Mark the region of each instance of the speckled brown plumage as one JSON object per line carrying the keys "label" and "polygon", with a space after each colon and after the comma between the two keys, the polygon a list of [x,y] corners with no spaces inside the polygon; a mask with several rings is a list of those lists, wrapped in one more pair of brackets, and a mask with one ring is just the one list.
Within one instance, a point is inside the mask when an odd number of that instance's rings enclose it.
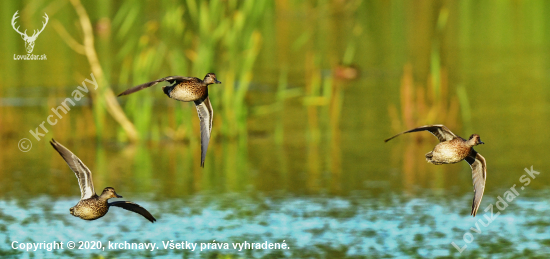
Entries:
{"label": "speckled brown plumage", "polygon": [[465,159],[468,155],[472,147],[466,144],[467,141],[459,137],[454,139],[447,141],[442,142],[436,146],[433,150],[425,155],[427,162],[438,165],[443,164],[450,164],[457,163]]}
{"label": "speckled brown plumage", "polygon": [[201,135],[201,167],[204,167],[204,163],[211,134],[213,115],[213,110],[208,95],[208,85],[213,84],[221,84],[221,82],[216,79],[216,75],[213,73],[208,73],[203,80],[193,77],[170,76],[136,86],[125,91],[117,96],[127,95],[152,86],[164,81],[168,81],[171,85],[162,87],[163,91],[168,97],[180,101],[187,102],[194,101],[200,121]]}
{"label": "speckled brown plumage", "polygon": [[465,160],[470,164],[472,171],[472,176],[474,188],[474,198],[473,198],[471,215],[475,216],[479,207],[483,194],[486,181],[486,162],[483,156],[476,152],[473,147],[480,144],[485,144],[480,140],[480,136],[476,134],[472,134],[468,140],[466,140],[456,135],[443,125],[428,125],[405,131],[385,140],[386,142],[402,134],[421,131],[428,131],[439,139],[440,143],[436,145],[434,149],[425,155],[427,162],[437,165],[458,163],[459,162]]}
{"label": "speckled brown plumage", "polygon": [[70,214],[85,220],[94,220],[103,217],[109,210],[109,206],[116,206],[139,214],[154,223],[156,220],[146,209],[134,203],[127,201],[118,201],[110,203],[107,201],[111,198],[123,198],[111,187],[106,187],[100,196],[95,193],[93,185],[91,171],[84,165],[80,159],[69,150],[53,139],[50,142],[53,147],[62,157],[67,163],[76,176],[81,190],[81,200],[74,207],[70,208]]}
{"label": "speckled brown plumage", "polygon": [[87,220],[94,220],[104,216],[109,210],[109,206],[107,200],[101,199],[99,195],[95,195],[88,199],[82,200],[78,202],[75,206],[70,208],[70,214],[77,217]]}
{"label": "speckled brown plumage", "polygon": [[173,86],[164,86],[163,91],[171,98],[177,100],[186,102],[199,100],[208,97],[208,85],[203,82],[203,80],[196,78],[190,78],[186,80],[177,81]]}

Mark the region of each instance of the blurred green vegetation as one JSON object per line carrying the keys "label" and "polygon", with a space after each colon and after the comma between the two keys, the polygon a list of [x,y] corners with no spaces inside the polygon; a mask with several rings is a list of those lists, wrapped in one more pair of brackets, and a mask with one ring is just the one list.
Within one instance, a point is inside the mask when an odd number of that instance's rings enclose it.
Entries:
{"label": "blurred green vegetation", "polygon": [[[259,29],[260,21],[265,15],[269,2],[263,1],[215,1],[205,2],[189,0],[183,3],[175,3],[171,1],[165,1],[160,4],[159,10],[166,10],[162,15],[162,19],[152,19],[144,22],[140,17],[145,12],[153,11],[151,3],[139,2],[140,3],[126,2],[121,5],[113,19],[112,26],[115,35],[114,39],[121,47],[113,63],[121,64],[118,81],[120,85],[134,85],[170,75],[196,76],[202,79],[207,72],[216,72],[223,85],[209,88],[215,114],[214,136],[220,134],[230,137],[241,135],[246,136],[246,123],[247,111],[244,100],[249,85],[252,78],[252,69],[260,48],[262,39]],[[161,139],[160,134],[170,129],[165,135],[177,140],[188,138],[188,134],[194,134],[197,138],[200,133],[196,123],[189,123],[196,118],[195,110],[185,103],[183,109],[170,108],[167,112],[161,112],[162,117],[153,111],[153,97],[163,95],[156,92],[146,92],[139,95],[130,96],[125,104],[125,110],[135,123],[139,133],[153,139]],[[170,103],[169,107],[174,107],[177,103]]]}
{"label": "blurred green vegetation", "polygon": [[[124,196],[153,200],[162,209],[178,211],[187,206],[184,202],[175,206],[163,202],[204,193],[212,194],[242,192],[264,202],[284,195],[322,197],[329,195],[369,198],[376,212],[387,207],[392,215],[413,197],[422,197],[432,205],[441,199],[453,201],[439,206],[434,213],[424,211],[413,214],[422,219],[437,217],[440,208],[458,217],[467,215],[472,190],[470,169],[466,163],[444,166],[426,164],[423,155],[432,149],[437,140],[427,132],[401,137],[388,145],[382,141],[395,133],[424,124],[443,123],[457,134],[466,137],[473,133],[480,134],[486,144],[475,148],[487,159],[489,179],[482,206],[517,182],[525,167],[532,165],[541,172],[522,197],[536,196],[543,200],[550,178],[550,165],[545,156],[550,137],[547,133],[550,123],[550,49],[550,1],[372,1],[362,0],[274,1],[196,0],[174,1],[82,1],[93,32],[87,31],[75,7],[76,0],[1,1],[0,82],[0,143],[4,148],[0,150],[0,198],[24,204],[37,196],[78,198],[79,192],[75,179],[63,160],[46,143],[52,136],[73,151],[93,172],[95,186],[114,186]],[[194,105],[168,99],[157,86],[123,98],[114,99],[131,126],[120,126],[124,119],[114,116],[109,90],[116,94],[130,87],[170,75],[202,77],[212,71],[223,84],[210,86],[209,92],[214,111],[213,133],[204,169],[200,168],[199,122]],[[35,141],[30,134],[78,85],[94,71],[102,71],[102,89],[79,103],[53,127],[46,124],[49,131],[42,141]],[[8,22],[17,9],[21,15],[17,23],[29,31],[41,26],[43,11],[51,20],[37,40],[33,54],[47,54],[48,61],[14,61],[13,54],[25,54],[24,43]],[[16,147],[20,138],[31,138],[34,146],[29,153],[21,153]],[[93,47],[98,63],[82,47],[89,38],[94,38]],[[398,247],[414,256],[418,247],[406,245]],[[139,136],[138,144],[130,144],[132,127]],[[237,198],[235,207],[250,209]],[[365,211],[354,209],[348,212],[361,214]],[[337,257],[345,252],[331,250]],[[275,211],[282,207],[267,207]]]}
{"label": "blurred green vegetation", "polygon": [[[159,158],[171,175],[194,180],[193,186],[214,186],[216,176],[232,188],[241,190],[248,184],[269,189],[280,188],[266,182],[254,183],[249,179],[256,169],[273,173],[273,178],[293,187],[306,186],[311,193],[326,189],[337,193],[355,186],[362,189],[360,172],[386,170],[388,165],[404,161],[403,168],[412,168],[399,145],[387,151],[380,141],[394,133],[422,124],[443,123],[460,135],[477,134],[506,141],[492,141],[498,151],[522,142],[494,129],[505,128],[517,133],[545,131],[550,63],[547,58],[550,35],[545,33],[550,25],[550,3],[543,1],[508,1],[488,2],[466,1],[368,1],[364,0],[282,1],[108,1],[82,2],[92,26],[94,47],[105,82],[103,91],[118,93],[130,87],[170,75],[202,77],[212,71],[223,84],[211,86],[209,91],[214,111],[213,139],[208,153],[206,174],[201,176],[197,161],[200,148],[199,121],[193,104],[169,100],[157,86],[116,100],[142,140],[135,146],[124,144],[133,140],[109,111],[108,98],[90,95],[54,126],[49,127],[45,138],[54,137],[78,150],[98,139],[97,148],[122,148],[130,168],[120,168],[151,179]],[[16,10],[21,10],[18,24],[30,31],[41,25],[42,12],[49,14],[50,22],[37,40],[33,54],[47,54],[48,61],[14,61],[12,55],[25,53],[24,43],[7,22],[1,26],[0,78],[0,139],[12,148],[20,138],[29,137],[28,129],[34,129],[94,70],[88,55],[81,55],[86,32],[72,0],[1,2],[0,19],[9,21]],[[496,165],[529,158],[527,153],[512,149],[509,157],[496,157]],[[106,156],[101,152],[84,162],[106,169],[111,167]],[[32,152],[36,152],[51,160],[49,147],[42,142],[36,142]],[[412,160],[428,146],[414,148],[408,153]],[[536,144],[550,141],[545,134],[529,134],[537,137]],[[428,176],[416,176],[411,171],[409,181],[427,181]],[[293,183],[295,171],[300,173],[303,182]],[[366,157],[375,157],[379,163],[368,164]],[[7,156],[19,161],[19,150]],[[152,156],[150,150],[173,153]],[[367,179],[382,180],[382,176],[375,174]],[[5,167],[17,171],[11,163]]]}
{"label": "blurred green vegetation", "polygon": [[[128,87],[170,75],[194,76],[201,78],[208,72],[215,72],[224,84],[210,88],[215,114],[213,137],[238,138],[246,142],[247,122],[251,114],[266,116],[272,113],[283,113],[281,105],[289,98],[300,97],[307,108],[312,141],[319,138],[314,125],[316,116],[310,107],[327,106],[336,117],[333,97],[342,98],[338,87],[334,87],[333,78],[341,75],[341,66],[356,68],[376,74],[376,67],[388,66],[396,68],[411,62],[414,81],[427,83],[428,93],[413,90],[415,97],[400,97],[415,99],[426,93],[433,103],[420,104],[431,112],[413,124],[434,123],[448,109],[455,109],[453,105],[459,105],[462,111],[469,110],[466,91],[458,89],[455,84],[446,87],[449,65],[459,60],[454,46],[474,47],[480,35],[488,45],[499,47],[511,44],[516,35],[528,37],[533,45],[548,42],[548,36],[540,31],[550,23],[543,13],[550,8],[545,1],[520,2],[502,1],[494,5],[472,1],[449,2],[427,1],[417,5],[405,2],[363,1],[220,1],[167,1],[122,1],[118,2],[100,1],[83,3],[93,26],[96,50],[109,87],[117,93]],[[4,80],[0,90],[4,96],[22,95],[8,86],[43,87],[49,89],[69,86],[79,82],[89,74],[85,57],[75,55],[74,43],[68,37],[78,38],[84,32],[76,23],[78,15],[70,1],[32,1],[15,2],[9,1],[3,3],[1,18],[8,21],[12,10],[23,10],[19,23],[28,28],[38,24],[41,12],[49,13],[51,18],[49,32],[40,36],[35,53],[50,53],[47,68],[42,68],[39,63],[24,62],[2,64]],[[195,111],[191,104],[171,102],[157,89],[153,89],[118,100],[142,139],[159,141],[165,138],[188,141],[199,136]],[[290,89],[274,87],[277,93],[275,102],[262,103],[251,109],[250,87],[254,82],[276,85],[286,84],[301,87]],[[99,101],[93,105],[95,135],[112,138],[116,127],[104,126],[112,121],[105,115],[105,104]],[[21,40],[6,26],[1,49],[22,51]],[[475,15],[474,9],[496,7],[501,11],[483,17]],[[128,141],[127,131],[118,128],[115,139]],[[393,129],[412,123],[398,122],[396,110],[394,110]],[[394,54],[389,57],[376,56],[388,51],[371,51],[378,49],[390,49]],[[42,70],[46,78],[30,78],[26,76]],[[459,118],[472,117],[452,115],[448,122],[456,125]],[[44,92],[48,96],[63,96],[57,89]],[[520,24],[504,18],[513,11]],[[496,23],[506,29],[490,32],[489,27]],[[406,103],[400,103],[401,109],[413,111]],[[9,59],[11,51],[5,51],[1,57]],[[277,139],[281,139],[281,127],[277,126]],[[391,42],[391,46],[383,46],[384,42]],[[166,108],[158,108],[161,101]],[[459,102],[454,99],[458,92]],[[521,26],[531,28],[524,31]],[[372,52],[371,57],[364,55]]]}

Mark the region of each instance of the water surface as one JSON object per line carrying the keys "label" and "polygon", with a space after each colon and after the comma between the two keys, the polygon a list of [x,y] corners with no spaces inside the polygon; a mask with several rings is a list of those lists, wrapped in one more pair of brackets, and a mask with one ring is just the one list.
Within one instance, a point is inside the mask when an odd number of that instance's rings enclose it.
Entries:
{"label": "water surface", "polygon": [[[190,59],[204,38],[193,37],[180,43],[185,34],[163,32],[165,11],[189,10],[187,4],[170,7],[145,4],[135,7],[136,19],[125,41],[146,44],[160,54],[164,48],[179,59],[162,58],[156,70],[135,66],[137,76],[125,70],[127,56],[117,56],[125,46],[117,36],[116,10],[122,9],[124,2],[105,9],[86,4],[96,31],[98,53],[115,93],[134,85],[172,74],[200,76],[213,70],[224,84],[210,92],[215,111],[214,129],[204,169],[200,168],[198,120],[193,105],[167,99],[158,88],[145,90],[132,99],[118,99],[131,119],[146,131],[144,142],[128,144],[120,127],[108,115],[98,124],[88,95],[38,141],[29,134],[91,73],[86,58],[71,51],[53,28],[53,17],[79,35],[71,5],[54,6],[33,1],[18,3],[5,1],[0,18],[8,22],[15,11],[30,6],[47,10],[52,20],[36,45],[36,53],[47,53],[49,60],[32,62],[13,61],[13,54],[24,51],[23,43],[7,23],[1,33],[5,41],[0,42],[0,145],[0,254],[17,258],[102,257],[269,258],[500,257],[544,257],[550,254],[547,212],[550,176],[550,163],[546,157],[550,143],[549,50],[547,3],[542,1],[484,3],[427,1],[420,4],[378,1],[351,1],[346,4],[277,1],[265,9],[265,18],[252,25],[263,41],[250,73],[251,82],[243,100],[246,113],[240,118],[227,103],[227,92],[240,89],[236,78],[230,58],[235,53],[219,51],[218,63],[201,66]],[[487,185],[477,218],[470,217],[472,190],[471,170],[466,163],[438,166],[425,163],[424,156],[438,141],[427,132],[404,135],[385,144],[383,140],[402,130],[428,123],[444,123],[463,138],[477,132],[486,144],[475,147],[487,160]],[[113,186],[121,196],[146,208],[159,220],[153,224],[136,214],[114,207],[103,219],[86,222],[70,215],[68,209],[77,203],[80,195],[75,176],[48,143],[52,137],[70,149],[91,169],[96,189]],[[12,242],[93,241],[155,243],[158,250],[67,250],[25,252],[11,249]],[[288,244],[289,249],[239,251],[234,249],[197,251],[159,249],[169,240],[176,242],[213,243],[267,242]],[[516,198],[489,224],[484,210],[513,186],[524,188]],[[338,79],[336,69],[348,54],[361,75],[355,80]],[[541,173],[526,186],[518,180],[531,166]],[[32,139],[32,149],[24,154],[17,147],[20,138]],[[102,16],[114,22],[112,36],[104,36]],[[409,78],[416,85],[412,94],[404,94],[403,82]],[[439,103],[449,104],[434,117],[428,110]],[[184,32],[197,32],[196,24],[186,18]],[[417,96],[426,96],[426,108],[418,101]],[[35,9],[25,9],[29,15],[39,16]],[[283,95],[278,87],[286,81]],[[22,20],[22,24],[32,26],[33,22]],[[225,40],[216,47],[224,50]],[[413,118],[405,115],[414,108]]]}

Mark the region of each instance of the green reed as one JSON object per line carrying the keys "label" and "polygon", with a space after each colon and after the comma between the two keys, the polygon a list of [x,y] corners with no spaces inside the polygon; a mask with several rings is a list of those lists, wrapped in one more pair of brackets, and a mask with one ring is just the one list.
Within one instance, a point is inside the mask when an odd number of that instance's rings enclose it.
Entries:
{"label": "green reed", "polygon": [[[122,46],[117,59],[121,63],[119,83],[128,87],[170,75],[192,76],[202,78],[207,72],[215,72],[223,85],[212,85],[208,90],[214,110],[214,121],[213,136],[220,134],[224,136],[246,136],[246,121],[248,114],[245,98],[252,78],[252,70],[261,46],[262,38],[258,28],[268,9],[270,2],[258,1],[216,1],[204,2],[188,0],[181,5],[167,1],[161,3],[164,13],[162,19],[145,21],[136,18],[151,7],[143,3],[131,4],[124,2],[113,19],[113,27]],[[149,92],[125,97],[125,110],[135,124],[137,129],[143,137],[150,138],[147,134],[154,128],[158,138],[164,135],[174,139],[183,139],[199,137],[200,133],[192,121],[196,119],[196,112],[192,105],[168,102],[160,91],[149,90]],[[160,110],[161,114],[169,113],[167,118],[154,120],[155,100],[168,106],[168,111]]]}
{"label": "green reed", "polygon": [[467,134],[471,134],[472,131],[471,108],[466,89],[463,85],[459,85],[457,88],[457,94],[460,106],[461,113],[462,115],[462,119],[464,126],[463,131]]}
{"label": "green reed", "polygon": [[454,128],[458,126],[459,101],[457,96],[449,91],[448,78],[447,71],[441,59],[441,51],[440,40],[441,34],[447,24],[448,9],[441,8],[437,19],[435,34],[431,41],[429,70],[428,79],[425,87],[415,81],[413,75],[413,67],[409,64],[405,65],[400,88],[400,103],[401,113],[399,116],[396,107],[392,105],[389,106],[389,112],[392,119],[392,126],[395,132],[403,131],[401,130],[429,124],[446,124],[449,128]]}

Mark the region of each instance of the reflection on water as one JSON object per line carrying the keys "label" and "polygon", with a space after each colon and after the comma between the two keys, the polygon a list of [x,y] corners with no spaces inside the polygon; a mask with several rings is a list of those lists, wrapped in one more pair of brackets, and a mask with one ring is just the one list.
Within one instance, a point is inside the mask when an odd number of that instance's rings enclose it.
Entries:
{"label": "reflection on water", "polygon": [[[550,236],[546,230],[548,224],[540,220],[549,204],[546,200],[538,198],[530,199],[519,198],[485,228],[473,218],[463,218],[469,212],[466,204],[470,197],[460,197],[456,200],[429,196],[411,199],[396,195],[380,199],[370,198],[357,194],[346,197],[298,197],[286,195],[264,196],[233,194],[219,195],[201,195],[180,199],[166,199],[162,201],[137,201],[151,211],[159,220],[152,225],[140,216],[118,208],[112,208],[106,216],[99,220],[87,222],[70,215],[67,211],[76,201],[42,196],[27,201],[5,200],[0,202],[0,208],[3,212],[0,216],[0,239],[5,241],[0,250],[1,255],[29,256],[29,253],[11,250],[8,245],[14,242],[101,241],[106,251],[80,250],[39,251],[31,253],[39,257],[91,257],[98,254],[106,257],[131,256],[161,257],[170,258],[177,254],[186,258],[211,258],[216,255],[229,256],[224,258],[354,258],[368,255],[375,258],[390,256],[434,257],[460,255],[450,243],[454,242],[462,247],[464,233],[471,232],[475,240],[468,245],[461,255],[469,257],[502,255],[506,257],[543,255],[550,252],[547,245]],[[287,243],[289,250],[247,250],[239,251],[232,248],[232,243],[240,243],[253,242]],[[108,241],[115,242],[151,242],[156,244],[157,251],[122,250],[108,250]],[[197,251],[164,249],[162,241],[191,242],[198,244]],[[208,250],[200,251],[200,243],[212,243],[214,239],[217,243],[229,243],[230,249]],[[482,232],[478,234],[469,228],[476,228],[476,223]],[[494,204],[495,199],[488,197],[484,201]]]}
{"label": "reflection on water", "polygon": [[[193,104],[169,101],[158,88],[145,90],[139,95],[119,100],[132,120],[147,134],[139,145],[126,144],[123,132],[107,114],[99,127],[89,101],[79,103],[38,141],[29,135],[90,72],[86,59],[74,53],[49,24],[34,49],[48,54],[47,62],[14,62],[10,56],[24,48],[21,40],[12,29],[3,30],[0,68],[0,253],[17,257],[81,257],[180,256],[186,258],[277,258],[440,257],[530,257],[550,255],[547,212],[550,163],[546,157],[550,146],[549,37],[542,25],[550,24],[545,1],[503,1],[493,2],[451,1],[395,2],[379,1],[304,1],[248,2],[264,6],[261,12],[247,9],[254,22],[246,23],[250,44],[225,52],[227,40],[202,42],[210,27],[198,25],[189,14],[189,2],[136,3],[129,1],[98,9],[93,2],[85,2],[93,23],[101,29],[97,34],[99,59],[115,90],[169,75],[198,76],[214,70],[224,84],[210,92],[215,111],[213,133],[204,169],[200,168],[199,122]],[[479,234],[471,229],[485,214],[469,217],[472,195],[471,168],[465,163],[437,166],[425,163],[424,155],[436,145],[436,139],[427,132],[406,135],[385,144],[382,140],[422,123],[444,123],[429,118],[453,118],[445,124],[458,135],[480,134],[486,144],[475,149],[487,159],[487,183],[481,209],[492,203],[524,174],[523,168],[532,166],[541,173],[499,217]],[[10,249],[9,242],[78,241],[154,242],[160,247],[164,241],[212,242],[265,241],[287,243],[291,249],[276,251],[208,251],[200,253],[184,251],[68,251],[23,253]],[[117,208],[99,220],[88,222],[71,216],[68,212],[80,196],[75,176],[47,142],[52,136],[75,153],[92,171],[96,189],[113,186],[121,195],[146,207],[159,221],[152,225],[140,216]],[[72,5],[42,1],[23,9],[20,2],[4,1],[0,19],[7,22],[18,8],[28,17],[20,19],[27,26],[42,9],[76,35],[80,35]],[[221,19],[223,15],[240,22],[244,14],[223,12],[224,4],[234,1],[222,1],[214,9],[224,14],[200,21],[240,29]],[[341,62],[356,64],[360,76],[354,80],[343,80],[337,69]],[[33,141],[32,150],[25,154],[16,149],[19,139],[26,137]],[[470,232],[474,239],[460,255],[450,242],[464,247],[464,234]],[[404,78],[414,87],[401,87]],[[251,59],[243,65],[241,53]],[[114,18],[110,10],[123,10]],[[154,58],[164,52],[169,58]],[[412,68],[404,74],[405,64]],[[437,22],[445,15],[446,23]]]}

